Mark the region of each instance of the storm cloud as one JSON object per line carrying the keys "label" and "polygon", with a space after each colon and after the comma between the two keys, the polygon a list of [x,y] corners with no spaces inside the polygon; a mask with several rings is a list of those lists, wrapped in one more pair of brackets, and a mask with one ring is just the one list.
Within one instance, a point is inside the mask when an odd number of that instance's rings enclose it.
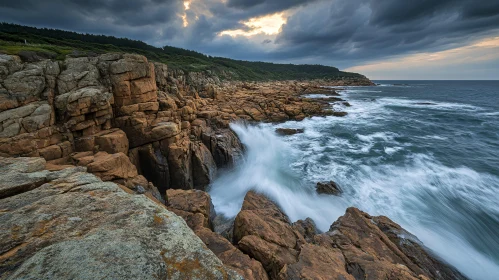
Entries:
{"label": "storm cloud", "polygon": [[[239,59],[302,63],[318,63],[332,65],[344,68],[395,57],[425,52],[435,52],[462,47],[483,39],[499,36],[499,1],[495,0],[423,0],[411,1],[389,0],[228,0],[193,0],[189,1],[171,0],[89,0],[48,0],[44,1],[26,0],[10,1],[0,0],[0,20],[34,26],[55,28],[138,39],[157,46],[170,45],[191,49],[212,55],[229,57]],[[276,14],[284,19],[279,33],[271,34],[252,32],[258,28],[248,20]],[[221,35],[228,30],[238,30],[238,36]]]}

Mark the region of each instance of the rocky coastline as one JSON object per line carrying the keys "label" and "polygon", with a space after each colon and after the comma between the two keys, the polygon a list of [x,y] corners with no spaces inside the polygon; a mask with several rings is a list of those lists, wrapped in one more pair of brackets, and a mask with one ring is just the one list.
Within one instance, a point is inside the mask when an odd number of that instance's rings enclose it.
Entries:
{"label": "rocky coastline", "polygon": [[[150,62],[141,55],[111,53],[93,57],[69,57],[62,61],[43,60],[25,63],[18,56],[0,55],[0,279],[372,279],[466,279],[462,274],[437,258],[413,236],[387,217],[373,217],[355,208],[350,208],[324,233],[318,232],[311,219],[291,222],[275,203],[260,194],[248,192],[241,210],[234,221],[222,221],[217,217],[206,189],[219,169],[231,167],[244,152],[244,147],[229,127],[230,122],[281,122],[315,116],[341,116],[346,113],[331,110],[330,102],[345,102],[333,91],[321,86],[373,85],[368,79],[348,78],[333,80],[256,82],[225,81],[207,73],[187,73],[170,69],[164,64]],[[313,93],[327,94],[327,98],[311,99],[304,96]]]}

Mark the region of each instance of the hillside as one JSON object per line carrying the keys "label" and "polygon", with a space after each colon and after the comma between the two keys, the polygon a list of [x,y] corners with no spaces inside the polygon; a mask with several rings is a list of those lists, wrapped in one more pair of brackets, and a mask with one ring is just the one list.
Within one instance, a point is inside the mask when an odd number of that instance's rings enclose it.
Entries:
{"label": "hillside", "polygon": [[320,79],[340,79],[346,77],[364,77],[355,73],[344,72],[334,67],[319,65],[305,65],[279,64],[263,62],[254,62],[237,60],[220,57],[213,57],[197,52],[169,46],[165,46],[161,48],[151,46],[141,41],[102,35],[83,34],[74,32],[52,29],[30,27],[6,23],[0,23],[0,53],[13,54],[17,55],[27,51],[34,52],[43,57],[59,59],[63,60],[66,55],[94,55],[110,52],[122,52],[142,54],[151,60],[164,63],[174,69],[179,69],[189,72],[199,72],[208,70],[226,79],[258,81],[269,80],[297,80]]}

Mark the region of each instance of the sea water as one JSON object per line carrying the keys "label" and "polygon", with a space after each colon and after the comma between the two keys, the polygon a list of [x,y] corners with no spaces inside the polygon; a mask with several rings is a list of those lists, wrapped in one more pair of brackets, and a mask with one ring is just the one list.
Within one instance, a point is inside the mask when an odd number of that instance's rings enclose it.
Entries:
{"label": "sea water", "polygon": [[[311,217],[321,231],[327,231],[332,222],[342,215],[347,207],[354,206],[373,215],[386,215],[412,233],[442,258],[472,279],[499,279],[499,81],[376,81],[380,85],[373,87],[345,87],[337,90],[352,106],[333,105],[335,109],[349,112],[346,117],[312,117],[299,122],[291,121],[280,124],[263,124],[252,126],[232,123],[232,127],[246,147],[246,154],[233,169],[221,173],[209,188],[217,213],[233,218],[239,212],[245,193],[249,190],[256,190],[273,199],[293,221]],[[340,197],[315,194],[316,182],[333,180],[345,191]],[[274,130],[279,127],[288,128],[305,128],[304,133],[279,137]],[[311,94],[310,98],[319,98],[324,96]]]}

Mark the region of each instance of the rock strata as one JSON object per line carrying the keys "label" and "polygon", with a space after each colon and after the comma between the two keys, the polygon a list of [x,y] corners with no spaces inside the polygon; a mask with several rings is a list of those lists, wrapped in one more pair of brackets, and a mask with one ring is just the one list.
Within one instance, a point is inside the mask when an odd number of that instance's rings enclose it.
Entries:
{"label": "rock strata", "polygon": [[329,81],[286,81],[253,83],[233,81],[223,81],[209,73],[185,73],[179,70],[171,70],[165,64],[149,62],[145,57],[133,54],[110,53],[91,57],[69,57],[62,61],[30,59],[24,61],[18,56],[0,55],[0,156],[25,156],[42,157],[52,164],[61,165],[71,164],[74,159],[71,154],[77,152],[106,152],[110,154],[122,153],[130,158],[138,173],[154,184],[162,195],[169,188],[204,190],[214,177],[218,169],[232,165],[241,154],[243,148],[237,137],[229,128],[229,123],[236,120],[275,122],[290,120],[300,120],[309,116],[339,115],[343,113],[331,111],[329,104],[301,97],[304,93],[321,92],[336,95],[334,91],[320,86],[324,84],[346,85],[371,83],[366,79],[348,79]]}

